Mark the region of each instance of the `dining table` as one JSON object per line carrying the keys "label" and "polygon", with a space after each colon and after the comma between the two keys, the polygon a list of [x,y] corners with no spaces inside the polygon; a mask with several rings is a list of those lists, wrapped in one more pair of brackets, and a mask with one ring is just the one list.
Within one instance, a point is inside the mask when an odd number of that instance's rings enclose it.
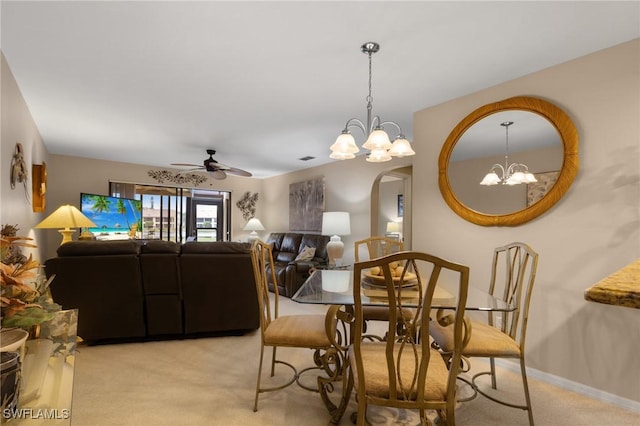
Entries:
{"label": "dining table", "polygon": [[[347,355],[354,319],[353,271],[348,266],[334,269],[315,269],[291,299],[296,302],[304,304],[316,304],[329,306],[327,315],[335,318],[336,328],[327,332],[333,346],[320,359],[322,370],[328,374],[318,377],[318,387],[323,402],[329,411],[332,424],[338,424],[346,409],[353,389],[353,383],[348,373],[349,363]],[[515,310],[515,306],[483,290],[469,284],[465,311],[510,312]],[[440,313],[455,308],[456,300],[455,280],[448,280],[443,276],[435,287],[431,310]],[[385,289],[368,288],[361,286],[361,298],[363,306],[388,306]],[[337,382],[342,382],[341,390],[337,404],[331,399]]]}

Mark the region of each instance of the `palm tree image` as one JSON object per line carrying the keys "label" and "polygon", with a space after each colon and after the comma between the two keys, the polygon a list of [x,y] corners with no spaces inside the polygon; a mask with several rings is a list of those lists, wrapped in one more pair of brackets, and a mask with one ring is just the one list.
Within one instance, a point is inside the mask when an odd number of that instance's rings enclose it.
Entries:
{"label": "palm tree image", "polygon": [[131,211],[132,211],[135,221],[137,225],[138,231],[142,231],[142,218],[137,216],[137,212],[142,212],[142,202],[139,200],[127,199],[127,202]]}
{"label": "palm tree image", "polygon": [[123,199],[118,199],[116,208],[118,213],[119,213],[124,216],[127,225],[127,229],[131,229],[131,226],[128,219],[127,214],[126,216],[127,208]]}
{"label": "palm tree image", "polygon": [[93,195],[89,198],[93,203],[91,210],[93,213],[94,218],[96,214],[103,212],[108,212],[111,206],[111,202],[105,196]]}

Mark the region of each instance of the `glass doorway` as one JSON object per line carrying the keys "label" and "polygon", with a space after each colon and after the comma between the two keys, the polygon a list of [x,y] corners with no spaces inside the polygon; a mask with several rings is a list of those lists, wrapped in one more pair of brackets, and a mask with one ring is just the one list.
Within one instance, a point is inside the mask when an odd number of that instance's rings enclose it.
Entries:
{"label": "glass doorway", "polygon": [[230,220],[230,193],[225,191],[207,190],[134,184],[130,183],[110,182],[110,195],[117,197],[135,198],[142,201],[143,213],[141,239],[156,239],[179,242],[183,242],[191,240],[206,241],[228,241],[231,227]]}
{"label": "glass doorway", "polygon": [[224,221],[223,199],[218,197],[209,196],[209,197],[200,196],[198,197],[192,197],[190,201],[191,202],[188,227],[190,238],[199,241],[224,241],[224,236],[222,225]]}

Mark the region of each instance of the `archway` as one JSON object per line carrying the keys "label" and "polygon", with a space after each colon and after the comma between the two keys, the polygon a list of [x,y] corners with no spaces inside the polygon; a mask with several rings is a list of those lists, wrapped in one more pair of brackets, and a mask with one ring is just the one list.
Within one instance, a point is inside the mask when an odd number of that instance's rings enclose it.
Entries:
{"label": "archway", "polygon": [[381,173],[375,180],[372,186],[371,195],[371,212],[370,235],[385,235],[388,222],[401,222],[401,236],[404,242],[404,246],[407,250],[411,249],[412,221],[412,166],[407,166],[394,169]]}

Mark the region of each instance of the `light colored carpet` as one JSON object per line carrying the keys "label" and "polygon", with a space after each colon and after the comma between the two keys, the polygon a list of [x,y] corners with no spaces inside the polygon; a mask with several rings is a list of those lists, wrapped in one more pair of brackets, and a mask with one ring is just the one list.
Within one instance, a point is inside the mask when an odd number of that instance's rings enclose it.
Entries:
{"label": "light colored carpet", "polygon": [[[88,426],[99,425],[329,425],[329,415],[318,394],[306,391],[294,385],[280,391],[260,395],[258,412],[252,412],[259,356],[260,337],[257,331],[243,336],[223,337],[79,347],[76,359],[72,417],[72,425]],[[530,379],[534,417],[537,425],[598,425],[615,426],[640,424],[640,414],[629,411]],[[482,397],[460,405],[456,412],[457,425],[528,425],[526,412],[498,405]],[[374,425],[419,425],[417,413],[372,407],[367,415]],[[279,349],[281,356],[300,368],[312,365],[311,350],[285,348]],[[505,393],[522,395],[519,377],[511,371],[499,369],[499,385]],[[283,298],[281,302],[281,313],[321,313],[327,307],[299,304]],[[357,409],[353,395],[350,406],[339,425],[351,425],[349,414]],[[481,368],[483,364],[474,362],[475,368]],[[265,360],[265,378],[269,369]],[[280,377],[288,373],[283,367]]]}

